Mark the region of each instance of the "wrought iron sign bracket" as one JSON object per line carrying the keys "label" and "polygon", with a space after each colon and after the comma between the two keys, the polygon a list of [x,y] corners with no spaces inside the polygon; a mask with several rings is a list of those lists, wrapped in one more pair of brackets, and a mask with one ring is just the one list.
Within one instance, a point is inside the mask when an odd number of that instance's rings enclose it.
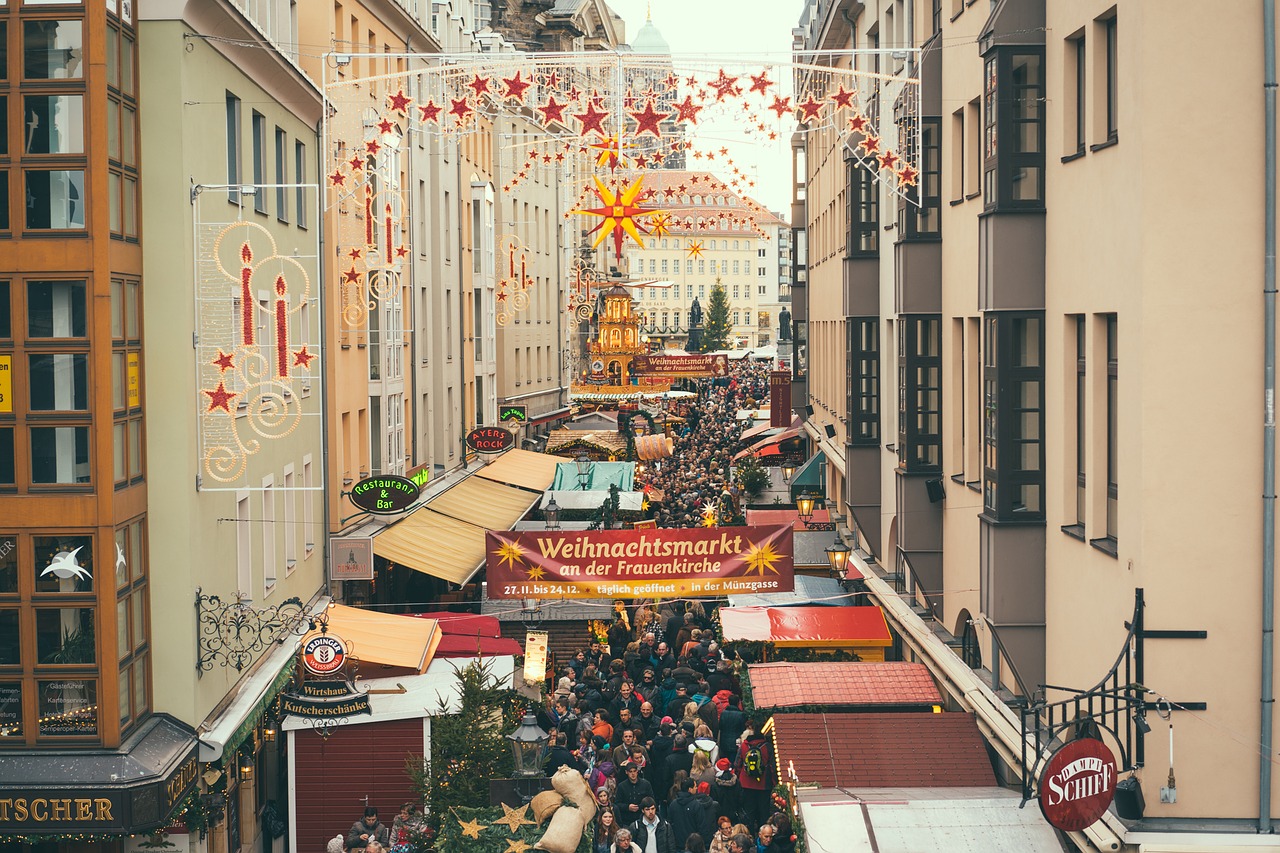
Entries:
{"label": "wrought iron sign bracket", "polygon": [[299,597],[292,597],[270,607],[254,608],[251,601],[237,593],[235,599],[224,601],[220,596],[204,594],[198,586],[196,593],[197,672],[199,677],[216,666],[231,667],[240,672],[252,664],[262,651],[274,643],[282,644],[291,636],[300,636],[325,621],[323,613],[317,617],[307,613],[306,607]]}

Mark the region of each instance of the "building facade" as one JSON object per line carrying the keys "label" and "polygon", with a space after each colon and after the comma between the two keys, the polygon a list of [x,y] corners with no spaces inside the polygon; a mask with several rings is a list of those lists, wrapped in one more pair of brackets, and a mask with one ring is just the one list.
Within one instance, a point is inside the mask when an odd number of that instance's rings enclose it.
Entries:
{"label": "building facade", "polygon": [[[1195,75],[1172,46],[1173,33],[1201,18],[1197,4],[1116,2],[815,2],[807,3],[796,34],[796,52],[915,46],[919,53],[861,53],[854,61],[864,71],[907,72],[920,78],[920,181],[909,202],[888,191],[850,151],[863,136],[806,132],[796,136],[798,260],[808,257],[796,289],[798,410],[829,461],[826,495],[849,519],[860,555],[913,595],[917,617],[952,639],[957,655],[1007,698],[1030,698],[1044,684],[1095,685],[1118,659],[1140,588],[1147,622],[1184,639],[1145,639],[1145,686],[1174,703],[1171,720],[1153,725],[1139,777],[1146,792],[1146,814],[1126,832],[1112,821],[1097,831],[1163,851],[1161,832],[1176,826],[1189,850],[1268,828],[1277,800],[1255,746],[1275,732],[1260,733],[1260,645],[1266,632],[1260,607],[1205,593],[1195,543],[1207,535],[1225,583],[1256,590],[1263,576],[1262,512],[1256,489],[1261,460],[1263,198],[1221,183],[1170,179],[1184,158],[1174,145],[1183,114],[1160,90],[1213,105],[1214,126],[1232,127],[1238,161],[1254,175],[1263,164],[1261,11],[1250,4],[1230,7],[1209,29],[1252,34],[1216,56],[1238,86]],[[1232,422],[1237,454],[1215,453],[1204,421],[1177,413],[1191,388],[1216,423]],[[1177,780],[1197,779],[1167,803],[1157,794],[1174,777],[1163,741],[1177,724]],[[889,122],[895,104],[878,89],[863,110]],[[1205,277],[1217,282],[1206,300]]]}

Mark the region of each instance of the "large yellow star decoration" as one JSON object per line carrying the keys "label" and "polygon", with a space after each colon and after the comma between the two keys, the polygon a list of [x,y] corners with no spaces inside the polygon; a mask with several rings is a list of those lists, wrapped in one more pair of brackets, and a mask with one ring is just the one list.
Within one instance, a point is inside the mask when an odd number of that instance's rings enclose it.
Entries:
{"label": "large yellow star decoration", "polygon": [[481,831],[483,830],[485,825],[474,819],[467,821],[458,820],[463,836],[474,839],[479,839]]}
{"label": "large yellow star decoration", "polygon": [[629,142],[619,145],[618,138],[616,134],[612,136],[590,144],[589,147],[600,152],[597,159],[597,165],[602,167],[607,164],[610,169],[615,169],[620,165],[625,167],[629,165],[629,158],[623,151],[636,147]]}
{"label": "large yellow star decoration", "polygon": [[649,220],[649,233],[654,236],[661,237],[671,233],[672,221],[670,214],[662,213]]}
{"label": "large yellow star decoration", "polygon": [[687,249],[687,255],[690,259],[695,258],[700,258],[703,256],[705,245],[703,241],[691,241]]}
{"label": "large yellow star decoration", "polygon": [[747,568],[747,573],[756,572],[763,577],[766,570],[778,575],[778,571],[773,564],[783,556],[774,549],[772,543],[767,541],[762,544],[752,542],[745,556]]}
{"label": "large yellow star decoration", "polygon": [[598,176],[592,176],[595,183],[594,192],[603,205],[596,208],[574,210],[573,213],[600,217],[602,221],[590,233],[600,232],[592,247],[600,245],[607,237],[612,237],[616,258],[621,261],[623,243],[628,235],[639,245],[643,247],[638,222],[640,217],[652,216],[662,211],[642,208],[635,203],[642,189],[643,176],[637,177],[634,183],[628,185],[622,184],[616,193],[603,183]]}
{"label": "large yellow star decoration", "polygon": [[512,568],[514,564],[523,562],[524,552],[519,544],[503,539],[499,539],[500,545],[496,553],[499,563],[505,563]]}
{"label": "large yellow star decoration", "polygon": [[527,569],[526,573],[529,580],[542,580],[545,576],[545,571],[541,566],[535,565]]}
{"label": "large yellow star decoration", "polygon": [[526,842],[520,839],[507,839],[508,847],[504,853],[526,853],[534,848],[529,846]]}
{"label": "large yellow star decoration", "polygon": [[504,825],[508,826],[510,831],[514,833],[521,825],[536,825],[535,822],[526,818],[528,806],[523,806],[517,809],[509,806],[504,803],[500,805],[504,811],[504,817],[498,820],[494,821],[492,825]]}

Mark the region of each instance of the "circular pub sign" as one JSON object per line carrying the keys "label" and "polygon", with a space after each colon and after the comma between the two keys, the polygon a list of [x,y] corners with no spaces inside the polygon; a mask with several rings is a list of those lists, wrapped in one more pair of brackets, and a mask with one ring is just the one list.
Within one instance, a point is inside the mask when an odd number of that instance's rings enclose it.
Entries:
{"label": "circular pub sign", "polygon": [[331,634],[324,633],[310,638],[303,646],[303,664],[308,671],[317,675],[329,675],[341,669],[347,655],[345,644],[341,639]]}
{"label": "circular pub sign", "polygon": [[509,449],[514,446],[515,438],[514,433],[504,427],[496,426],[482,426],[469,431],[465,438],[466,445],[471,449],[479,453],[498,453]]}
{"label": "circular pub sign", "polygon": [[353,486],[349,494],[351,502],[360,509],[374,514],[388,514],[404,511],[418,499],[420,492],[418,484],[407,478],[395,475],[380,475],[363,479]]}
{"label": "circular pub sign", "polygon": [[1080,831],[1096,822],[1106,811],[1113,800],[1117,778],[1117,770],[1111,750],[1100,740],[1093,738],[1081,738],[1067,743],[1052,754],[1046,763],[1039,782],[1039,799],[1042,812],[1049,824],[1064,831]]}

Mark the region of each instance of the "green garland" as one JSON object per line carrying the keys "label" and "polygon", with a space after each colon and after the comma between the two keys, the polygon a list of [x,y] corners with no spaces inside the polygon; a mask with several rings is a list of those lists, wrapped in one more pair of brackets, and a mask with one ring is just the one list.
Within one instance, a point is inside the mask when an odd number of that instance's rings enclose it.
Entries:
{"label": "green garland", "polygon": [[[494,822],[504,817],[504,810],[500,807],[471,808],[459,806],[443,821],[435,846],[437,853],[506,853],[508,841],[521,840],[531,847],[544,835],[547,825],[523,825],[513,832],[508,825]],[[476,839],[465,836],[460,823],[474,821],[484,825]],[[591,829],[589,825],[577,848],[576,853],[590,853]],[[566,802],[561,808],[574,808],[571,803]],[[526,811],[526,818],[533,819],[531,812]]]}
{"label": "green garland", "polygon": [[805,853],[807,849],[805,828],[800,810],[796,802],[791,789],[788,785],[781,784],[774,787],[770,804],[779,811],[784,811],[790,820],[792,832],[797,853]]}

